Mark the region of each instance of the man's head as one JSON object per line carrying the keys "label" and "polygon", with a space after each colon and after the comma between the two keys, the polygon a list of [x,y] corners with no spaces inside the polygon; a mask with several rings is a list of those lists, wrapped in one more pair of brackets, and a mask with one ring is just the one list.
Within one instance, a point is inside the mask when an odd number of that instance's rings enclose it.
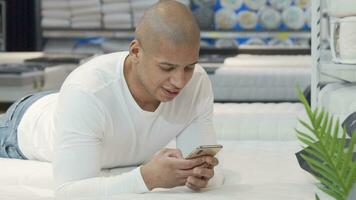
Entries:
{"label": "man's head", "polygon": [[134,82],[136,88],[139,87],[146,101],[155,101],[164,102],[172,100],[185,85],[186,85],[193,75],[194,67],[197,62],[199,54],[200,34],[199,28],[194,17],[189,9],[182,4],[172,0],[162,0],[146,11],[138,25],[135,32],[135,40],[132,41],[130,47],[131,72],[132,77],[135,77]]}

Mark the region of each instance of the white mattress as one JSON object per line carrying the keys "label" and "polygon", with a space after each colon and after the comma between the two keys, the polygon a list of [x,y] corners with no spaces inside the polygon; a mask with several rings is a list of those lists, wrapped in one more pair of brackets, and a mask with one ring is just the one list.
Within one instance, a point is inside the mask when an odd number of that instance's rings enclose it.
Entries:
{"label": "white mattress", "polygon": [[297,126],[298,122],[298,116],[302,116],[304,112],[303,104],[299,103],[242,103],[238,104],[228,103],[224,104],[216,103],[214,105],[214,123],[216,134],[219,139],[230,140],[296,140],[296,135],[294,130]]}
{"label": "white mattress", "polygon": [[[219,141],[225,146],[220,156],[220,161],[224,167],[225,183],[221,188],[215,188],[205,189],[201,192],[193,192],[184,187],[180,187],[168,190],[159,189],[147,194],[123,194],[109,199],[200,199],[228,199],[251,200],[314,200],[314,193],[317,189],[314,185],[315,180],[298,166],[294,153],[300,149],[300,144],[295,141],[284,142],[250,141]],[[0,159],[0,199],[24,199],[28,200],[37,199],[54,199],[51,189],[52,184],[51,167],[50,163],[42,163],[34,161],[29,161],[5,159]],[[323,200],[331,199],[321,196]]]}
{"label": "white mattress", "polygon": [[296,85],[299,85],[304,90],[309,84],[310,86],[311,64],[310,56],[263,56],[241,55],[231,58],[227,58],[222,66],[215,71],[215,74],[210,75],[213,87],[215,99],[217,101],[297,101],[298,99],[296,92]]}
{"label": "white mattress", "polygon": [[345,118],[349,115],[356,111],[356,83],[351,84],[343,83],[333,83],[325,86],[320,92],[318,96],[318,106],[320,107],[324,107],[327,111],[331,112],[334,116],[339,117],[340,121],[341,124]]}

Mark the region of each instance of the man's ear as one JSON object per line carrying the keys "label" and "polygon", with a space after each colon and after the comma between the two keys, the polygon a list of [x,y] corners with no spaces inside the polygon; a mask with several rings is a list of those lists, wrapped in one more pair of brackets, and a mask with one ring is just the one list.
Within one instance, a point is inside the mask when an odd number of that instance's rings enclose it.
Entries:
{"label": "man's ear", "polygon": [[140,53],[141,49],[140,44],[138,40],[137,39],[133,39],[135,40],[131,41],[129,51],[130,57],[131,55],[132,61],[135,61],[133,62],[138,63],[141,52]]}

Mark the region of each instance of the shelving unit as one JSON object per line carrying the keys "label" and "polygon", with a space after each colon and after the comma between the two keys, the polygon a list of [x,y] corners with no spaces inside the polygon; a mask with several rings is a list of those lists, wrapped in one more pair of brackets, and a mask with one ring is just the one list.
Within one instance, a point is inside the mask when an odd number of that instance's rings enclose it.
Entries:
{"label": "shelving unit", "polygon": [[[322,0],[317,0],[312,2],[312,29],[311,33],[312,45],[311,51],[312,55],[312,66],[311,89],[311,103],[312,109],[316,108],[318,101],[318,95],[320,91],[319,84],[321,79],[321,75],[328,76],[334,79],[339,79],[335,73],[340,70],[356,70],[356,64],[337,64],[332,61],[331,51],[327,49],[323,49],[321,43],[321,38],[322,22],[321,24],[322,16]],[[328,73],[324,73],[327,69]]]}
{"label": "shelving unit", "polygon": [[[87,29],[88,30],[82,29],[43,29],[43,36],[47,38],[61,38],[84,37],[100,37],[115,38],[124,39],[133,37],[134,31],[132,30],[99,30],[91,29],[93,30]],[[244,36],[252,36],[275,37],[287,37],[306,38],[306,39],[310,38],[310,31],[298,31],[300,32],[292,31],[284,31],[280,32],[276,31],[272,31],[268,32],[264,31],[218,31],[216,30],[212,31],[208,31],[205,30],[201,31],[201,38],[234,38]]]}
{"label": "shelving unit", "polygon": [[6,9],[6,5],[4,0],[0,0],[0,51],[5,51],[6,47],[6,33],[5,29],[6,23],[6,13],[5,15]]}

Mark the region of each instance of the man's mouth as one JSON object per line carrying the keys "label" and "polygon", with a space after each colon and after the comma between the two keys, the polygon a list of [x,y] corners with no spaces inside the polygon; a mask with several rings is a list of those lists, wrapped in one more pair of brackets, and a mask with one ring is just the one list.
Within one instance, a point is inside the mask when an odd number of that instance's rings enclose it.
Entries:
{"label": "man's mouth", "polygon": [[178,95],[179,91],[180,90],[172,90],[164,88],[163,89],[164,92],[168,97],[173,98]]}

